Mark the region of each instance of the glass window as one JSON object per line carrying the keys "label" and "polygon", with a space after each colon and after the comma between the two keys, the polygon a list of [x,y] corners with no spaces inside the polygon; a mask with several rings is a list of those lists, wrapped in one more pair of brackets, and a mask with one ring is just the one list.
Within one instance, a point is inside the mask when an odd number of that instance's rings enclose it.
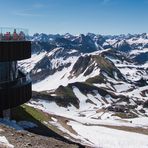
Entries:
{"label": "glass window", "polygon": [[20,41],[25,40],[28,35],[28,30],[27,29],[19,28],[9,28],[1,27],[0,30],[0,41]]}

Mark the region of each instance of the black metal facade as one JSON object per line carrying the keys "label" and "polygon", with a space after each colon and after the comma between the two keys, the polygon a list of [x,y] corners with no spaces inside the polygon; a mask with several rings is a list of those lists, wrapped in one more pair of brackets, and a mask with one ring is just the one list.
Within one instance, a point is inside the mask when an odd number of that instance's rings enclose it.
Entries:
{"label": "black metal facade", "polygon": [[31,42],[29,41],[0,41],[0,111],[11,108],[15,107],[24,103],[31,99],[32,92],[31,85],[31,81],[30,77],[19,70],[17,66],[17,60],[21,60],[26,59],[31,57]]}
{"label": "black metal facade", "polygon": [[0,61],[15,61],[20,60],[27,59],[31,57],[31,42],[29,41],[0,41]]}

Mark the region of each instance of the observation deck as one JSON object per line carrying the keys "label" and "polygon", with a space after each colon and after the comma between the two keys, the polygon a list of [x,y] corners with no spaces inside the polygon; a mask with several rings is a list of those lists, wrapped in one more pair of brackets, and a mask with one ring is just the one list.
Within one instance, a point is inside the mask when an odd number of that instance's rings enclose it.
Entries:
{"label": "observation deck", "polygon": [[12,108],[22,104],[30,100],[32,95],[31,83],[31,79],[27,73],[23,72],[18,68],[17,61],[20,60],[27,59],[31,57],[31,42],[26,40],[28,36],[28,32],[26,29],[6,28],[0,28],[0,112],[4,110]]}

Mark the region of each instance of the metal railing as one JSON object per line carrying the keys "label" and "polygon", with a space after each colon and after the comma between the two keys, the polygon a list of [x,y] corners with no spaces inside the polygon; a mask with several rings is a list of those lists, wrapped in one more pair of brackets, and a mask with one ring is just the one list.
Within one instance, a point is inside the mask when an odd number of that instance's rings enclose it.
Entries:
{"label": "metal railing", "polygon": [[27,29],[19,28],[14,28],[4,27],[0,27],[0,41],[22,41],[26,40],[26,38],[28,35],[28,30]]}
{"label": "metal railing", "polygon": [[31,81],[30,75],[28,74],[25,75],[23,72],[19,71],[18,78],[14,79],[16,80],[2,81],[0,83],[0,89],[2,89],[8,87],[14,87],[12,86],[16,87],[22,85],[26,83],[30,83]]}

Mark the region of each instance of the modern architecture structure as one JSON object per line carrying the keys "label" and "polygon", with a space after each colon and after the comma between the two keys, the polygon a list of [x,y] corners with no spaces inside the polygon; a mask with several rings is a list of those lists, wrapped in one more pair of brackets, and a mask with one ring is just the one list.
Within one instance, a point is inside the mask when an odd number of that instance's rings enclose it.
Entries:
{"label": "modern architecture structure", "polygon": [[22,29],[2,28],[0,28],[0,113],[1,117],[4,113],[4,112],[12,108],[20,105],[30,100],[32,92],[31,89],[31,80],[28,74],[24,72],[18,68],[17,61],[20,60],[27,59],[31,57],[31,42],[26,40],[27,32],[26,30]]}

